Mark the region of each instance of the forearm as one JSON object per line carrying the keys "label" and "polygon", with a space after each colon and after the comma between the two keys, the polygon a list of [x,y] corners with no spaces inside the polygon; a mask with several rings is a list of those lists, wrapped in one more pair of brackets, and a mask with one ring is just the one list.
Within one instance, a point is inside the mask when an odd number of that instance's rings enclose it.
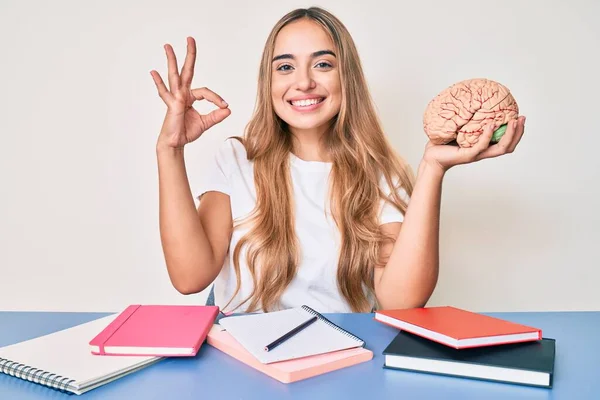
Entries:
{"label": "forearm", "polygon": [[424,306],[433,292],[437,282],[439,267],[439,226],[442,183],[444,174],[442,170],[423,161],[419,166],[413,192],[399,233],[387,263],[379,279],[375,284],[376,294],[381,308],[408,308]]}
{"label": "forearm", "polygon": [[213,278],[211,274],[215,262],[212,248],[198,216],[193,197],[189,187],[183,151],[172,148],[157,147],[157,151],[159,182],[159,221],[161,242],[169,276],[174,287],[182,293],[187,294],[199,292],[209,285]]}

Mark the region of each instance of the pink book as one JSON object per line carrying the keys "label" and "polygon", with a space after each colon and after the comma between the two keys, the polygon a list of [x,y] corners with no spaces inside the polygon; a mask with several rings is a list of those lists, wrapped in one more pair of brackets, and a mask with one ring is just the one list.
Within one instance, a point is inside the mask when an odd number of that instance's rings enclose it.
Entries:
{"label": "pink book", "polygon": [[155,305],[131,305],[122,312],[94,338],[89,343],[92,354],[100,355],[162,356],[166,357],[185,356],[195,356],[205,339],[217,316],[220,309],[216,306]]}
{"label": "pink book", "polygon": [[282,361],[269,364],[262,363],[253,356],[226,331],[218,325],[214,325],[208,334],[207,339],[208,344],[251,367],[283,383],[291,383],[351,366],[371,360],[374,357],[372,351],[360,347],[286,361]]}

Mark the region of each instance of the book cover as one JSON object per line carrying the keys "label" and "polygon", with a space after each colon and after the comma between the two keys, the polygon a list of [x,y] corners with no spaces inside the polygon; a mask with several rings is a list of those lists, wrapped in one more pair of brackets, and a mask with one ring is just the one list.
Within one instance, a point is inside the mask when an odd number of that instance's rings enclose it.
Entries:
{"label": "book cover", "polygon": [[89,342],[91,353],[99,355],[122,355],[167,356],[171,357],[180,356],[195,356],[217,316],[220,309],[216,306],[160,305],[131,305],[118,315],[112,323],[108,325]]}
{"label": "book cover", "polygon": [[290,383],[302,380],[369,361],[374,357],[372,351],[361,347],[343,350],[291,360],[265,364],[258,360],[239,343],[222,327],[215,325],[210,331],[207,337],[207,343],[224,353],[282,383]]}
{"label": "book cover", "polygon": [[[116,314],[90,321],[0,348],[0,372],[22,380],[29,381],[52,388],[80,395],[101,386],[161,361],[163,357],[144,356],[132,357],[102,357],[94,355],[88,349],[89,338],[114,321]],[[44,395],[54,399],[56,397],[49,393]],[[0,395],[2,399],[7,397]]]}
{"label": "book cover", "polygon": [[520,324],[497,318],[449,306],[391,310],[380,310],[375,313],[375,320],[457,349],[464,348],[505,344],[539,340],[542,336],[542,330],[537,328]]}
{"label": "book cover", "polygon": [[[265,364],[295,359],[347,349],[365,346],[365,341],[350,332],[335,324],[311,307],[303,306],[265,313],[239,315],[224,317],[219,320],[219,325],[226,329],[228,333],[259,361]],[[299,332],[271,351],[265,352],[265,346],[316,315],[317,321]]]}
{"label": "book cover", "polygon": [[401,330],[383,352],[385,359],[384,367],[389,368],[444,375],[510,383],[552,388],[555,357],[555,340],[550,338],[544,338],[537,341],[509,344],[500,346],[482,347],[463,349],[455,349]]}

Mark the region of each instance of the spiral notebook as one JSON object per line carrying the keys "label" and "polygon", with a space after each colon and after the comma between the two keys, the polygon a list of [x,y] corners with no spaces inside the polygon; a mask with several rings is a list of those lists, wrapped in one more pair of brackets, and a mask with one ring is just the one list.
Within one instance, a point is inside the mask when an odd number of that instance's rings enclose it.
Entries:
{"label": "spiral notebook", "polygon": [[[261,363],[266,364],[333,352],[366,346],[364,340],[335,324],[310,307],[304,305],[301,307],[266,313],[228,316],[220,319],[219,323],[232,337]],[[268,352],[264,350],[265,346],[292,329],[309,319],[316,315],[318,320],[282,344]]]}
{"label": "spiral notebook", "polygon": [[118,314],[114,314],[39,337],[0,348],[0,372],[18,378],[79,395],[119,378],[148,366],[162,359],[161,357],[147,356],[100,356],[91,354],[89,349],[88,342],[116,318]]}
{"label": "spiral notebook", "polygon": [[236,359],[247,366],[253,368],[262,373],[283,383],[290,383],[311,378],[320,375],[370,361],[373,357],[373,352],[363,347],[359,347],[306,357],[267,364],[261,363],[238,343],[225,329],[216,323],[207,335],[207,343],[211,346]]}

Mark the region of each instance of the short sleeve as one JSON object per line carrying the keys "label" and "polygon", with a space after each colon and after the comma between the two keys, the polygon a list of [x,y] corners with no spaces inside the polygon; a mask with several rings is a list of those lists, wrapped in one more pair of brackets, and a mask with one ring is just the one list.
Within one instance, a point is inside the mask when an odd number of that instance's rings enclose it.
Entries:
{"label": "short sleeve", "polygon": [[[392,204],[384,199],[380,199],[379,224],[384,224],[394,222],[404,222],[404,214],[399,210]],[[382,177],[380,185],[381,184],[382,191],[388,195],[391,195],[391,190],[384,177],[383,179]],[[405,189],[401,188],[398,191],[398,196],[408,203],[409,197]]]}
{"label": "short sleeve", "polygon": [[233,155],[231,139],[224,142],[218,149],[205,171],[202,172],[201,176],[200,183],[196,188],[196,199],[199,200],[204,193],[211,191],[217,191],[231,196],[230,174]]}

